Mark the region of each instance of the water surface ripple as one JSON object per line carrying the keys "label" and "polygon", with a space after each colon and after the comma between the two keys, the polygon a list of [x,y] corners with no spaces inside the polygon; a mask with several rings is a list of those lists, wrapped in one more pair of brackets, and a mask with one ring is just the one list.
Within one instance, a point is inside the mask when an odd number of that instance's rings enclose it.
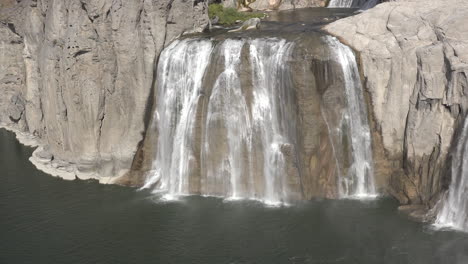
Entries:
{"label": "water surface ripple", "polygon": [[383,264],[387,263],[404,264],[429,264],[433,263],[468,264],[468,235],[462,233],[433,231],[426,225],[410,221],[397,213],[396,202],[390,199],[362,202],[351,200],[332,201],[328,200],[313,201],[286,207],[267,207],[257,201],[227,201],[219,198],[187,196],[176,202],[166,202],[156,199],[148,192],[118,186],[100,185],[94,182],[60,180],[35,170],[28,160],[31,150],[18,144],[11,133],[0,130],[0,264],[43,263],[196,263],[204,264],[241,263],[294,263]]}

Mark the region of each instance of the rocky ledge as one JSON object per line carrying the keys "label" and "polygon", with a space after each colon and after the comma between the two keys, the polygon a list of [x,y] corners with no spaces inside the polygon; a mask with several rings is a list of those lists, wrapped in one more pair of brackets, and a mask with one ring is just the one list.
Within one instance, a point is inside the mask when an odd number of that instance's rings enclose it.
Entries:
{"label": "rocky ledge", "polygon": [[427,209],[433,206],[450,181],[450,151],[460,129],[460,124],[468,107],[468,2],[464,0],[421,0],[392,2],[381,4],[370,10],[358,15],[340,20],[325,27],[325,30],[338,37],[344,42],[356,50],[360,57],[360,64],[363,78],[373,113],[374,147],[379,154],[376,158],[376,164],[380,173],[390,174],[389,192],[399,199],[402,204],[422,205]]}

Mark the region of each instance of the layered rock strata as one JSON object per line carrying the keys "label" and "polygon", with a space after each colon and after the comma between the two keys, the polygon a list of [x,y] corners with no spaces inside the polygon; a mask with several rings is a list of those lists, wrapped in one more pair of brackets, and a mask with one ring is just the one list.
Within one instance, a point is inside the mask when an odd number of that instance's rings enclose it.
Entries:
{"label": "layered rock strata", "polygon": [[208,23],[205,4],[200,1],[170,0],[132,0],[128,1],[96,0],[30,0],[10,4],[11,8],[2,8],[0,15],[0,57],[1,61],[0,86],[2,93],[0,101],[0,124],[18,132],[34,136],[40,147],[33,156],[33,162],[47,172],[69,178],[80,177],[84,178],[97,177],[104,181],[109,181],[108,177],[121,175],[129,169],[138,146],[144,135],[147,109],[151,109],[151,94],[156,62],[163,47],[180,34],[186,32],[202,31]]}

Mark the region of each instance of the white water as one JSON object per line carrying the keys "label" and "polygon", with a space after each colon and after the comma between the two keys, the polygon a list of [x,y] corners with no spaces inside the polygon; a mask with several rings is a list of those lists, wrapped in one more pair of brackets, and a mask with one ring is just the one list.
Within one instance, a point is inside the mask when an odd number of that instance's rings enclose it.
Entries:
{"label": "white water", "polygon": [[365,0],[367,1],[360,0],[362,1],[356,0],[331,0],[328,6],[330,8],[358,8],[361,10],[366,10],[371,8],[377,5],[380,1],[378,0]]}
{"label": "white water", "polygon": [[209,194],[222,193],[234,199],[238,199],[246,195],[246,190],[242,186],[242,177],[249,177],[250,171],[248,167],[250,162],[246,159],[251,151],[251,124],[246,101],[242,92],[240,81],[238,73],[241,60],[241,52],[245,41],[228,39],[221,44],[219,51],[224,58],[224,70],[217,78],[212,91],[209,101],[207,115],[203,150],[202,155],[206,176],[206,180],[202,185],[202,194]]}
{"label": "white water", "polygon": [[341,197],[356,198],[371,198],[376,196],[374,180],[372,152],[370,131],[367,118],[367,113],[358,68],[354,54],[350,48],[342,44],[335,37],[326,37],[332,52],[331,56],[335,57],[341,66],[344,77],[347,105],[347,110],[344,114],[343,121],[349,129],[349,134],[352,152],[352,163],[346,175],[340,175],[339,184],[339,193]]}
{"label": "white water", "polygon": [[457,145],[455,154],[452,158],[451,173],[452,178],[447,197],[442,202],[442,207],[437,216],[435,224],[438,227],[447,227],[459,230],[468,231],[468,159],[465,154],[468,153],[468,118],[465,118],[463,129]]}
{"label": "white water", "polygon": [[153,173],[148,179],[144,187],[149,187],[157,183],[157,189],[167,191],[169,200],[174,195],[185,194],[189,193],[188,179],[190,172],[189,166],[194,157],[192,146],[194,142],[193,137],[197,103],[200,96],[200,92],[205,69],[207,67],[212,49],[211,41],[201,40],[183,40],[174,42],[162,52],[158,66],[156,111],[153,126],[157,129],[158,136],[156,157],[153,163]]}
{"label": "white water", "polygon": [[328,7],[335,8],[350,8],[352,6],[353,2],[353,0],[331,0],[328,6]]}
{"label": "white water", "polygon": [[[295,162],[296,131],[293,89],[288,63],[294,44],[284,40],[270,39],[238,40],[228,39],[219,43],[209,40],[182,40],[173,43],[162,53],[158,67],[156,103],[153,126],[157,134],[156,156],[153,162],[153,170],[144,187],[153,188],[155,192],[162,192],[168,200],[192,193],[214,196],[223,196],[233,200],[248,198],[261,200],[267,204],[276,205],[286,203],[298,188],[294,167],[287,167]],[[329,38],[330,49],[335,61],[341,64],[348,106],[342,121],[346,124],[345,135],[349,137],[352,161],[351,168],[339,170],[347,173],[339,178],[339,192],[341,197],[367,198],[375,196],[370,135],[367,117],[357,65],[352,51],[334,38]],[[290,190],[289,184],[296,184],[294,190]]]}
{"label": "white water", "polygon": [[[157,152],[153,165],[153,172],[148,178],[144,187],[148,188],[153,187],[155,191],[165,193],[165,198],[172,199],[195,191],[203,195],[224,196],[234,200],[244,198],[259,199],[268,204],[275,205],[286,203],[288,195],[286,164],[286,159],[283,154],[284,148],[292,148],[290,119],[286,104],[292,105],[289,93],[291,89],[287,60],[293,47],[292,43],[276,39],[261,39],[249,41],[227,39],[215,47],[210,40],[184,40],[173,43],[162,53],[158,67],[157,86],[157,107],[154,120],[154,127],[158,134]],[[252,88],[242,87],[239,74],[243,49],[248,53],[250,63]],[[212,87],[201,87],[203,78],[208,74],[207,66],[211,59],[222,69],[216,78]],[[197,115],[202,107],[204,124],[196,124]],[[196,178],[200,179],[199,189],[194,191],[190,184]],[[203,127],[201,136],[198,140],[195,131],[198,126]],[[206,103],[200,103],[202,93]],[[201,158],[197,167],[197,156]]]}
{"label": "white water", "polygon": [[289,117],[290,111],[286,108],[292,105],[289,92],[291,82],[286,60],[288,59],[294,45],[283,40],[279,41],[274,39],[258,39],[252,41],[250,45],[250,56],[252,63],[253,79],[253,96],[252,111],[254,131],[257,140],[261,143],[261,147],[263,154],[263,174],[265,177],[265,191],[264,198],[267,203],[273,204],[284,201],[288,193],[288,188],[286,182],[286,161],[283,153],[282,148],[293,144],[290,130],[292,117]]}

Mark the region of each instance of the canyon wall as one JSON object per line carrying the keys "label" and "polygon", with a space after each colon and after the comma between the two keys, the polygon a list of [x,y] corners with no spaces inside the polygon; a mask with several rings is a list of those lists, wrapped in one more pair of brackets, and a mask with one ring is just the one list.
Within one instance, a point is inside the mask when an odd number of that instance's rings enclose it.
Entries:
{"label": "canyon wall", "polygon": [[384,3],[359,15],[342,19],[325,27],[326,30],[356,50],[360,55],[361,69],[373,114],[374,146],[381,154],[376,157],[376,164],[382,173],[391,174],[389,192],[395,196],[404,204],[420,204],[430,207],[438,200],[441,192],[446,189],[450,180],[450,153],[468,105],[468,15],[468,2],[461,0],[453,0],[445,1],[435,0],[433,1],[407,1]]}
{"label": "canyon wall", "polygon": [[[124,175],[133,164],[141,169],[146,147],[139,148],[151,118],[151,114],[156,62],[163,47],[183,32],[201,32],[208,23],[205,4],[200,1],[170,0],[134,0],[128,1],[94,0],[25,0],[16,4],[12,1],[3,1],[0,13],[0,89],[0,125],[30,137],[40,146],[33,156],[32,161],[43,170],[63,177],[98,178],[103,182],[113,181],[108,177]],[[460,124],[468,107],[468,2],[461,0],[387,2],[361,14],[340,20],[324,28],[356,50],[360,57],[361,72],[369,101],[377,179],[381,186],[388,186],[387,191],[405,204],[422,204],[430,208],[450,182],[450,153],[460,129]],[[320,173],[324,173],[320,166],[312,166],[321,162],[311,159],[309,164]],[[120,183],[142,185],[140,176],[138,182],[124,182]],[[326,186],[335,185],[327,181]]]}
{"label": "canyon wall", "polygon": [[144,137],[147,109],[151,107],[151,94],[157,59],[164,46],[182,33],[203,31],[208,22],[206,6],[202,1],[167,0],[29,0],[16,3],[6,3],[0,11],[0,60],[2,61],[0,75],[0,124],[19,133],[34,136],[35,142],[41,146],[34,154],[32,160],[38,167],[50,173],[72,178],[76,175],[81,178],[100,177],[101,181],[107,181],[109,176],[119,176],[130,168],[139,143]]}

